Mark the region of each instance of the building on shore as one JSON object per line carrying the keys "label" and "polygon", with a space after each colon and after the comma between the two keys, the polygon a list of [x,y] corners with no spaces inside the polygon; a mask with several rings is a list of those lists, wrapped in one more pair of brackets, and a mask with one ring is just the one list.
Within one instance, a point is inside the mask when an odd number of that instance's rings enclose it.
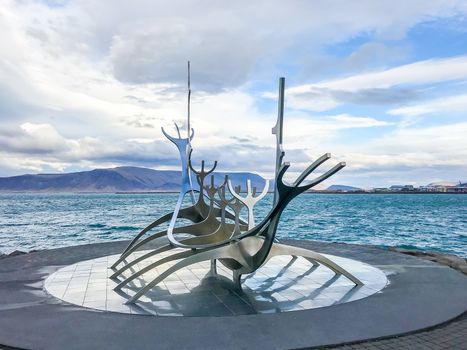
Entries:
{"label": "building on shore", "polygon": [[455,186],[447,188],[447,192],[450,193],[467,193],[467,182],[465,183],[463,183],[459,182],[459,184]]}
{"label": "building on shore", "polygon": [[429,184],[425,186],[421,186],[420,185],[419,190],[423,192],[448,192],[448,189],[453,187],[457,184],[453,182],[435,182]]}
{"label": "building on shore", "polygon": [[414,191],[415,189],[413,185],[394,185],[390,186],[389,190],[393,192],[401,192],[401,191],[405,192]]}
{"label": "building on shore", "polygon": [[444,193],[467,193],[467,182],[458,181],[458,183],[452,182],[437,182],[431,183],[425,186],[416,187],[412,185],[393,185],[388,188],[374,188],[367,192],[380,193],[392,193],[396,192],[407,193],[415,192]]}

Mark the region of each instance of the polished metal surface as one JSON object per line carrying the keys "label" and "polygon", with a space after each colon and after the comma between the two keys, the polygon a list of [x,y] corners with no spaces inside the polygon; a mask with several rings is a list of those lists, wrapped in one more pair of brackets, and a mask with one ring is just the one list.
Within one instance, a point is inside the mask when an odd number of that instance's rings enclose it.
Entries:
{"label": "polished metal surface", "polygon": [[[283,142],[283,128],[284,106],[284,98],[285,82],[285,78],[281,77],[279,80],[279,85],[278,108],[278,114],[276,124],[272,129],[272,134],[276,135],[276,149],[275,172],[275,178],[277,178],[280,168],[283,162],[283,159],[285,155],[282,144]],[[277,189],[275,189],[274,194],[274,199],[273,203],[276,204],[278,200],[278,196]]]}
{"label": "polished metal surface", "polygon": [[257,196],[255,196],[256,192],[256,187],[251,188],[251,180],[248,179],[246,184],[247,194],[243,197],[241,196],[240,191],[237,192],[233,187],[229,179],[227,182],[229,191],[230,191],[231,195],[245,205],[248,211],[248,229],[253,229],[255,226],[254,214],[253,209],[256,204],[263,198],[265,197],[268,191],[269,187],[269,180],[266,180],[264,187],[261,193]]}
{"label": "polished metal surface", "polygon": [[[275,188],[273,206],[261,223],[256,224],[253,211],[255,204],[265,196],[269,188],[269,181],[267,180],[261,193],[256,197],[256,188],[252,188],[250,179],[246,183],[246,195],[242,196],[239,189],[234,189],[227,176],[222,184],[216,185],[212,174],[217,166],[216,160],[211,169],[205,171],[205,162],[202,161],[200,171],[194,168],[191,161],[193,131],[188,131],[188,138],[182,138],[177,124],[178,139],[169,135],[162,129],[163,134],[178,147],[181,160],[182,172],[181,190],[173,212],[162,217],[141,231],[111,266],[114,271],[110,277],[116,281],[115,290],[120,292],[150,271],[156,270],[165,264],[172,264],[163,272],[149,280],[145,280],[138,290],[128,296],[127,303],[134,303],[180,270],[204,262],[210,262],[211,274],[216,275],[218,261],[225,267],[232,271],[232,277],[237,289],[241,290],[241,275],[252,274],[274,257],[283,255],[302,256],[315,266],[323,265],[338,276],[342,275],[359,287],[364,284],[360,279],[335,262],[316,252],[300,248],[279,244],[275,238],[278,224],[282,213],[293,198],[317,185],[343,168],[346,163],[340,163],[310,181],[305,181],[309,175],[331,157],[329,153],[324,154],[303,171],[292,184],[286,183],[283,178],[291,164],[282,162],[285,155],[283,148],[283,123],[285,78],[280,78],[279,89],[278,118],[272,133],[276,135]],[[139,250],[143,249],[148,242],[163,237],[167,238],[168,244],[138,256],[133,255]],[[168,228],[143,238],[150,230],[169,221]],[[190,124],[190,66],[188,62],[188,127]],[[248,215],[246,223],[240,216],[242,205],[246,207]],[[184,208],[182,206],[187,193],[191,198],[192,205]],[[199,189],[195,190],[191,178],[192,172],[196,177]],[[228,188],[232,199],[227,199],[226,188]],[[139,264],[147,261],[152,261],[143,267]],[[210,184],[205,183],[210,174]],[[198,198],[194,200],[196,191]],[[230,223],[227,219],[235,221]],[[184,248],[181,252],[178,248]]]}
{"label": "polished metal surface", "polygon": [[[149,314],[163,316],[221,316],[286,312],[318,308],[345,303],[365,298],[384,288],[387,283],[386,275],[380,270],[367,264],[354,260],[337,256],[322,255],[348,270],[365,282],[365,286],[356,286],[343,276],[337,275],[323,266],[315,266],[303,258],[288,256],[275,256],[254,273],[242,278],[243,289],[239,291],[231,281],[232,272],[223,265],[219,265],[217,277],[211,275],[209,262],[207,261],[179,270],[143,296],[137,304],[126,305],[127,298],[173,264],[169,263],[150,270],[120,291],[114,291],[116,282],[108,278],[112,271],[110,267],[118,256],[114,255],[85,261],[64,267],[48,277],[45,283],[45,289],[51,294],[69,303],[94,309],[132,314]],[[139,264],[139,270],[157,260],[150,257]],[[140,250],[130,257],[135,259],[149,252]],[[183,249],[177,248],[173,253],[182,253]],[[160,253],[165,258],[168,253]]]}

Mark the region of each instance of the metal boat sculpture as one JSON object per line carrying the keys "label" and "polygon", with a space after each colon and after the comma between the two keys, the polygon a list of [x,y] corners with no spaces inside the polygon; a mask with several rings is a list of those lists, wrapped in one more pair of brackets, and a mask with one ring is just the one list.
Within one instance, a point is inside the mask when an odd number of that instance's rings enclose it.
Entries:
{"label": "metal boat sculpture", "polygon": [[[344,167],[346,163],[339,163],[323,174],[310,181],[305,179],[317,168],[331,157],[328,152],[317,159],[290,184],[282,180],[291,164],[283,162],[284,154],[282,145],[285,78],[279,78],[279,101],[277,122],[271,132],[276,135],[276,146],[275,187],[273,204],[268,214],[259,223],[255,223],[253,207],[267,194],[269,186],[268,180],[259,195],[248,179],[246,185],[246,195],[242,196],[240,187],[234,188],[227,175],[223,184],[216,185],[212,174],[217,165],[217,160],[208,171],[203,160],[199,170],[195,169],[191,161],[191,141],[195,133],[190,127],[190,81],[188,77],[188,118],[186,139],[181,136],[179,128],[176,124],[177,137],[170,136],[162,127],[163,134],[179,149],[182,171],[182,181],[180,193],[174,211],[161,217],[142,230],[131,242],[112,266],[113,272],[111,277],[119,282],[115,289],[119,290],[144,274],[170,262],[167,269],[142,287],[126,302],[134,303],[150,290],[173,273],[187,266],[205,261],[211,261],[211,273],[216,273],[217,260],[233,272],[233,280],[237,287],[241,289],[241,275],[253,273],[274,256],[283,255],[302,256],[315,266],[321,264],[333,270],[336,274],[343,275],[357,285],[363,284],[360,280],[334,262],[319,253],[306,249],[278,243],[275,237],[281,214],[292,199],[330,177]],[[131,260],[132,255],[136,250],[146,249],[148,243],[164,236],[168,241],[163,245]],[[161,258],[139,269],[139,263],[165,252]],[[191,199],[191,206],[182,207],[186,195]],[[149,234],[153,230],[162,225],[168,223],[168,228]],[[248,214],[247,219],[242,219],[240,213],[245,207]],[[177,221],[191,221],[190,225],[178,226]],[[193,186],[192,177],[196,178],[198,186]],[[166,253],[180,247],[170,255]],[[124,272],[132,272],[128,277]]]}

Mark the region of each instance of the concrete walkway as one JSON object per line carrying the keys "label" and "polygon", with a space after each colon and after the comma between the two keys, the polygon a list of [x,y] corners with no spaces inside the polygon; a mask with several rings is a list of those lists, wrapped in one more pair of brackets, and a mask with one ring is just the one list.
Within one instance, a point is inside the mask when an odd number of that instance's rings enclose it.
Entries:
{"label": "concrete walkway", "polygon": [[[422,350],[427,349],[467,350],[467,311],[460,316],[440,325],[421,331],[405,335],[378,340],[366,341],[358,343],[343,345],[319,347],[313,349],[359,350],[385,350],[398,349],[405,350],[418,349]],[[448,265],[466,274],[466,263],[465,259],[449,256],[442,254],[418,252],[408,250],[396,249],[392,249],[396,251],[414,256],[417,256],[446,265]],[[451,264],[454,260],[455,264]]]}
{"label": "concrete walkway", "polygon": [[[125,241],[72,247],[43,251],[7,258],[0,260],[0,344],[27,349],[82,349],[86,348],[139,349],[167,348],[190,349],[248,349],[253,348],[286,349],[314,347],[334,344],[356,343],[345,348],[368,349],[415,348],[445,348],[454,349],[465,336],[465,317],[450,324],[437,327],[429,332],[415,332],[449,321],[467,311],[467,277],[451,268],[418,258],[373,247],[305,241],[290,241],[285,243],[301,246],[325,253],[356,259],[380,268],[387,274],[390,284],[380,292],[367,298],[344,304],[311,310],[269,314],[222,317],[160,317],[122,314],[89,310],[65,303],[47,294],[43,289],[45,278],[61,267],[87,259],[119,253],[125,245]],[[409,332],[413,334],[393,339],[365,342],[365,339],[377,339],[403,334]],[[407,340],[407,344],[390,342]]]}
{"label": "concrete walkway", "polygon": [[354,344],[320,347],[315,347],[314,349],[358,350],[392,350],[396,349],[403,350],[445,350],[463,350],[467,349],[467,313],[464,313],[461,317],[442,325],[434,327],[428,330],[414,333],[408,335],[373,341],[363,342]]}

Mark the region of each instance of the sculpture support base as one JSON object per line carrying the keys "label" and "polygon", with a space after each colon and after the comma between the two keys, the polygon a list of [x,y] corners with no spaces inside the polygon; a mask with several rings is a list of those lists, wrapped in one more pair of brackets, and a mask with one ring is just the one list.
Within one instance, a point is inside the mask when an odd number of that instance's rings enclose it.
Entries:
{"label": "sculpture support base", "polygon": [[[47,279],[45,285],[47,291],[60,299],[80,306],[109,311],[144,314],[180,316],[226,316],[231,315],[294,311],[327,306],[361,299],[370,296],[385,287],[387,280],[383,272],[371,266],[358,261],[335,256],[319,254],[307,249],[275,243],[267,262],[254,273],[242,276],[213,260],[196,263],[175,272],[150,289],[133,304],[128,304],[139,290],[159,275],[164,274],[166,270],[173,269],[175,265],[170,262],[149,270],[120,289],[113,288],[121,281],[109,279],[104,280],[108,274],[112,273],[111,266],[118,257],[114,255],[81,262],[61,269]],[[335,274],[335,269],[345,269],[360,277],[364,284],[356,286],[352,281],[339,273]],[[145,264],[152,264],[150,259],[135,265],[135,269],[143,269]],[[140,251],[129,257],[129,261],[148,252]],[[170,254],[184,253],[184,249],[173,249]],[[309,261],[298,254],[313,260]],[[127,274],[136,272],[130,270]],[[125,272],[121,278],[126,277]]]}

